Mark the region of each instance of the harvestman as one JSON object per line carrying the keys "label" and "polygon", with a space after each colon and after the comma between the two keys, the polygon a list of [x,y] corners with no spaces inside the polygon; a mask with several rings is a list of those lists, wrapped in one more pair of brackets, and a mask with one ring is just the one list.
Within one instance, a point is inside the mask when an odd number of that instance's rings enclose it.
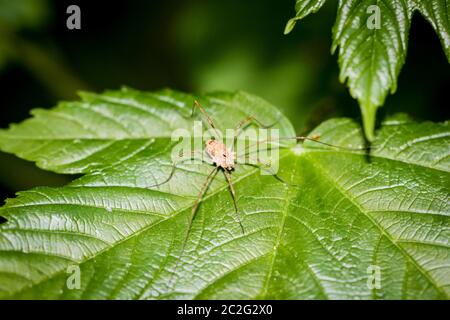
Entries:
{"label": "harvestman", "polygon": [[[191,218],[190,218],[185,240],[187,240],[195,215],[202,199],[212,181],[215,177],[219,170],[222,170],[228,184],[230,190],[237,219],[243,233],[245,233],[240,216],[236,200],[236,193],[232,182],[231,173],[234,169],[237,162],[237,158],[236,153],[222,142],[213,138],[211,138],[205,142],[205,151],[211,161],[211,163],[201,159],[203,163],[211,164],[215,166],[213,170],[208,175],[200,190],[195,203],[191,211]],[[244,119],[234,128],[233,145],[235,144],[242,130],[244,129],[254,121],[259,127],[266,128],[272,127],[274,125],[266,126],[264,125],[252,116],[249,116]],[[195,100],[192,108],[191,117],[193,117],[195,112],[195,106],[199,109],[207,121],[212,130],[216,132],[219,137],[220,135],[216,126],[211,118],[197,100]],[[150,188],[162,185],[170,181],[175,171],[177,163],[174,163],[171,173],[167,179],[160,183],[150,186]],[[180,162],[194,159],[192,158],[183,158]],[[247,164],[250,165],[256,166],[253,164]],[[263,140],[258,143],[264,142]]]}
{"label": "harvestman", "polygon": [[[180,256],[183,254],[195,215],[202,199],[219,170],[223,172],[229,187],[237,219],[243,234],[245,234],[237,204],[236,193],[232,181],[231,173],[234,169],[238,158],[233,150],[220,141],[212,138],[205,142],[205,150],[211,162],[200,159],[205,163],[214,165],[214,169],[210,171],[197,196],[194,206],[192,207],[191,214],[187,229],[182,246],[182,250]],[[265,126],[253,116],[248,116],[236,125],[234,130],[233,145],[234,146],[241,131],[254,122],[260,127],[265,128],[269,128],[275,125]],[[288,140],[286,139],[301,141],[309,140],[324,145],[341,149],[352,150],[363,150],[367,148],[349,148],[337,146],[319,141],[321,135],[314,135],[310,137],[301,136],[289,137],[279,137],[275,140]],[[191,112],[191,117],[193,117],[195,112],[195,106],[199,109],[207,121],[212,130],[219,133],[213,121],[197,100],[195,100]],[[156,187],[167,183],[172,177],[175,171],[177,162],[173,164],[172,170],[168,178],[162,182],[149,187]],[[280,178],[275,173],[271,173],[275,178],[286,184],[286,182]],[[266,140],[258,141],[256,145],[266,142],[273,141],[271,138]],[[180,161],[193,160],[192,155],[191,158],[186,158]],[[242,163],[258,167],[260,166],[248,163]],[[177,263],[175,270],[179,264]]]}

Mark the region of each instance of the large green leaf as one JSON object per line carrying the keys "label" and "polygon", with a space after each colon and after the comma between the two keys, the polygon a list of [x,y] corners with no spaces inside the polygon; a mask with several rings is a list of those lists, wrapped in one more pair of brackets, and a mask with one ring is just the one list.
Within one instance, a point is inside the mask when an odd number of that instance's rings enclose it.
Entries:
{"label": "large green leaf", "polygon": [[435,30],[438,34],[443,48],[448,60],[450,61],[450,3],[446,0],[414,0],[415,6],[421,13],[431,24]]}
{"label": "large green leaf", "polygon": [[[333,32],[333,52],[339,47],[340,80],[344,83],[347,79],[351,95],[359,101],[366,135],[369,140],[373,140],[376,112],[378,107],[382,106],[389,92],[394,93],[397,87],[397,79],[406,57],[410,24],[413,12],[418,9],[433,26],[438,34],[445,52],[450,62],[450,4],[445,0],[339,0],[337,17]],[[296,0],[296,16],[287,22],[285,33],[289,33],[297,21],[320,9],[326,0]],[[377,27],[374,23],[377,13],[379,13],[379,26]]]}
{"label": "large green leaf", "polygon": [[[8,221],[0,225],[0,298],[132,298],[236,298],[364,298],[450,298],[450,209],[448,187],[450,183],[449,124],[415,123],[404,117],[393,118],[383,124],[371,154],[323,146],[311,141],[281,150],[279,175],[285,183],[250,166],[239,165],[232,174],[245,232],[241,233],[225,179],[220,174],[215,178],[197,213],[184,252],[182,244],[196,196],[211,167],[204,164],[182,164],[169,182],[158,187],[150,187],[167,177],[171,170],[170,152],[173,145],[169,137],[174,129],[191,128],[192,122],[187,116],[194,97],[173,91],[146,93],[125,89],[100,95],[83,94],[81,102],[64,102],[51,111],[35,110],[33,118],[0,133],[0,149],[37,162],[41,168],[63,173],[85,174],[65,187],[57,188],[42,187],[19,193],[17,198],[8,200],[0,213]],[[293,135],[291,125],[276,109],[260,99],[244,93],[218,93],[198,97],[220,128],[231,128],[249,113],[266,123],[276,120],[282,136]],[[357,125],[350,119],[334,119],[324,123],[312,132],[320,136],[320,141],[353,148],[363,145],[363,136]],[[81,267],[81,289],[70,290],[66,284],[73,264]],[[380,267],[381,287],[372,289],[367,284],[371,266]]]}

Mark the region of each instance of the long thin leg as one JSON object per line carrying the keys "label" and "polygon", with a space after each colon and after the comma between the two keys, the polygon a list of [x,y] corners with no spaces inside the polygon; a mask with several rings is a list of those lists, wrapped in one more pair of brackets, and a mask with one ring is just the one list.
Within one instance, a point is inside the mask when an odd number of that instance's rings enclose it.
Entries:
{"label": "long thin leg", "polygon": [[258,120],[253,116],[250,115],[238,123],[234,130],[234,139],[237,139],[243,129],[244,129],[253,122],[257,124],[259,127],[264,128],[269,128],[274,126],[278,121],[270,125],[265,125]]}
{"label": "long thin leg", "polygon": [[148,188],[152,188],[160,186],[165,184],[166,183],[170,181],[174,174],[176,169],[176,163],[174,163],[173,162],[171,171],[168,177],[163,181],[159,183],[149,186],[148,187]]}
{"label": "long thin leg", "polygon": [[[247,165],[255,167],[267,171],[278,180],[284,184],[291,186],[296,186],[298,185],[289,183],[279,176],[278,176],[276,172],[272,171],[270,167],[270,163],[265,162],[260,159],[258,155],[256,157],[256,164],[252,163],[247,163],[245,162],[241,164],[246,165]],[[259,162],[259,166],[258,164]]]}
{"label": "long thin leg", "polygon": [[209,162],[206,161],[202,158],[199,159],[192,156],[192,155],[196,153],[198,151],[192,151],[191,157],[189,158],[184,158],[181,160],[172,164],[172,168],[170,173],[168,177],[163,181],[159,183],[146,187],[148,188],[152,188],[160,186],[170,181],[174,174],[177,168],[177,165],[186,161],[192,160],[196,159],[201,161],[204,163],[208,164],[212,164],[213,163]]}
{"label": "long thin leg", "polygon": [[[202,187],[200,190],[195,203],[191,211],[192,216],[190,222],[190,224],[191,224],[195,216],[195,214],[206,190],[208,189],[209,185],[217,173],[219,168],[220,167],[215,167],[209,174]],[[190,230],[190,225],[189,226],[188,230],[189,228]]]}
{"label": "long thin leg", "polygon": [[245,234],[245,232],[241,219],[237,205],[236,193],[232,182],[231,174],[225,169],[223,171],[228,183],[232,197],[233,202],[236,215],[238,222],[241,228],[243,234]]}
{"label": "long thin leg", "polygon": [[247,165],[264,170],[268,171],[273,177],[282,183],[289,186],[299,186],[296,184],[292,184],[288,182],[282,178],[276,173],[272,171],[268,168],[260,168],[263,166],[268,166],[262,162],[261,161],[261,165],[249,163],[243,163],[243,165]]}
{"label": "long thin leg", "polygon": [[257,124],[258,126],[262,128],[266,128],[266,129],[274,126],[278,121],[278,120],[272,124],[270,125],[265,125],[258,120],[253,116],[250,115],[238,123],[234,130],[233,143],[232,147],[234,148],[237,142],[237,140],[243,129],[244,129],[253,122]]}
{"label": "long thin leg", "polygon": [[[219,169],[219,167],[215,167],[208,175],[198,194],[196,201],[191,211],[191,213],[190,218],[188,222],[188,226],[184,237],[182,245],[181,252],[177,261],[172,277],[175,275],[182,256],[184,253],[187,242],[190,232],[194,218],[200,203],[210,184],[213,179],[216,175]],[[169,283],[171,283],[171,279]]]}
{"label": "long thin leg", "polygon": [[[248,149],[258,146],[260,144],[269,142],[274,141],[285,140],[289,140],[304,141],[306,140],[316,142],[316,143],[335,148],[344,150],[353,151],[367,151],[374,147],[373,146],[370,148],[366,147],[354,148],[339,146],[324,142],[320,141],[315,137],[296,136],[294,137],[280,137],[268,139],[266,139],[256,142],[256,143],[249,146]],[[247,153],[243,155],[244,157]]]}
{"label": "long thin leg", "polygon": [[[314,137],[297,136],[295,137],[282,137],[270,139],[266,139],[258,142],[252,145],[250,145],[248,149],[257,146],[262,143],[273,141],[284,140],[292,140],[303,141],[307,140],[309,141],[313,141],[320,144],[336,148],[345,150],[358,151],[367,151],[371,149],[365,147],[359,148],[350,148],[346,147],[338,146],[324,142],[318,140],[319,137]],[[255,149],[257,150],[247,150],[244,154],[240,155],[236,155],[236,159],[240,159],[244,158],[244,162],[240,164],[242,164],[254,166],[259,168],[259,166],[254,165],[245,161],[245,159],[253,153],[261,150]],[[297,186],[295,184],[291,184],[287,182],[283,179],[274,173],[273,175],[276,179],[285,184],[293,186]],[[260,161],[258,155],[257,162],[264,163]]]}
{"label": "long thin leg", "polygon": [[213,121],[201,105],[198,100],[195,100],[193,106],[192,105],[191,118],[194,114],[195,110],[195,106],[197,106],[206,119],[210,127],[215,131],[218,136],[219,137],[220,137],[220,133],[216,127]]}

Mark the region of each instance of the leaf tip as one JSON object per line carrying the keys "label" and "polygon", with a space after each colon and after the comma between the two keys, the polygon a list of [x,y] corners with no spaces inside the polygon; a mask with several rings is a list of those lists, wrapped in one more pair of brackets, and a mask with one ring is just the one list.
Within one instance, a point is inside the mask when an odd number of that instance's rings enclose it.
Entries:
{"label": "leaf tip", "polygon": [[284,31],[284,35],[286,35],[290,33],[292,31],[296,24],[297,19],[295,18],[291,18],[291,20],[290,18],[286,24]]}

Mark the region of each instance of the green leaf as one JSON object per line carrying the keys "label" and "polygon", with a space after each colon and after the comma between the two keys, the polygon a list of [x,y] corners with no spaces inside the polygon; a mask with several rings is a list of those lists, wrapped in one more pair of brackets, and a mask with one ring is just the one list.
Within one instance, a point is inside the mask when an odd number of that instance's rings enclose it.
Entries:
{"label": "green leaf", "polygon": [[[380,0],[339,0],[337,17],[333,32],[333,39],[332,52],[339,48],[340,82],[347,82],[352,97],[358,100],[361,109],[365,133],[369,141],[374,140],[374,131],[377,109],[383,105],[388,94],[396,92],[398,75],[405,61],[407,51],[408,37],[412,15],[415,10],[419,10],[433,26],[440,37],[445,52],[450,62],[450,6],[447,1],[397,0],[388,1]],[[324,4],[325,0],[297,0],[296,5],[297,16],[287,22],[286,32],[291,32],[295,21],[303,18],[319,9]]]}
{"label": "green leaf", "polygon": [[[205,164],[182,164],[168,183],[155,187],[150,186],[167,178],[171,170],[172,131],[179,128],[191,129],[192,121],[188,116],[194,96],[172,91],[146,93],[125,89],[97,95],[84,93],[80,102],[64,102],[52,110],[35,110],[33,118],[0,132],[0,149],[36,162],[42,168],[63,173],[80,173],[85,174],[66,186],[58,188],[42,187],[19,193],[17,198],[8,200],[0,213],[7,221],[0,225],[0,298],[82,299],[263,298],[273,299],[344,298],[430,299],[450,297],[450,210],[448,186],[450,182],[449,123],[416,123],[401,116],[386,121],[379,132],[370,156],[361,151],[329,147],[310,141],[304,144],[290,145],[281,151],[279,176],[285,183],[250,166],[238,164],[232,174],[245,233],[241,233],[225,178],[220,174],[214,179],[198,210],[184,252],[182,246],[191,211],[199,190],[212,167]],[[232,128],[250,113],[266,124],[276,120],[281,136],[293,135],[292,125],[272,106],[258,98],[245,93],[215,93],[198,97],[220,129]],[[363,136],[357,124],[348,119],[332,119],[319,126],[310,134],[319,135],[321,142],[352,148],[363,146]],[[68,285],[74,265],[80,267],[80,289],[69,289]],[[381,287],[372,289],[367,285],[374,265],[381,273]]]}
{"label": "green leaf", "polygon": [[296,16],[290,19],[287,23],[284,31],[284,35],[290,33],[295,26],[295,25],[297,21],[302,19],[312,13],[316,12],[322,7],[325,2],[325,0],[297,0],[296,3],[295,8],[296,12]]}
{"label": "green leaf", "polygon": [[430,23],[438,34],[440,38],[442,46],[449,62],[450,62],[450,3],[446,0],[430,0],[426,1],[416,0],[415,1],[416,6],[421,13]]}

